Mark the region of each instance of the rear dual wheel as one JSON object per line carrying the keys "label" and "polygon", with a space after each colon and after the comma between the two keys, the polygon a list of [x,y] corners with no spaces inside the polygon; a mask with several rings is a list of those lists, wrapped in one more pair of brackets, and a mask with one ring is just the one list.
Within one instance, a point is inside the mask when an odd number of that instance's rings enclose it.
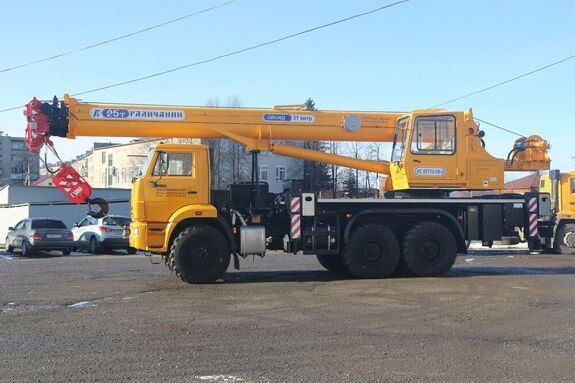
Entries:
{"label": "rear dual wheel", "polygon": [[345,247],[341,258],[346,269],[354,276],[360,278],[382,278],[388,276],[394,271],[398,264],[400,255],[400,248],[395,234],[385,226],[380,224],[368,224],[360,227],[352,233],[349,242]]}
{"label": "rear dual wheel", "polygon": [[423,277],[429,277],[438,276],[447,273],[453,265],[457,256],[457,246],[456,241],[451,231],[441,224],[433,222],[424,222],[411,227],[403,237],[401,258],[398,271],[411,275]]}
{"label": "rear dual wheel", "polygon": [[320,264],[326,269],[333,272],[338,273],[346,273],[347,271],[340,255],[338,254],[324,255],[326,254],[318,254],[316,256]]}

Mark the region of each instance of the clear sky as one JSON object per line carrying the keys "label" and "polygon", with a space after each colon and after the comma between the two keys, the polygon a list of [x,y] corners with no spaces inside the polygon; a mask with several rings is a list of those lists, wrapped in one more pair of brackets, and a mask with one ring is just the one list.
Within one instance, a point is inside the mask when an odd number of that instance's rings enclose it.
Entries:
{"label": "clear sky", "polygon": [[[246,53],[141,82],[82,96],[87,101],[166,104],[204,105],[208,99],[237,95],[245,106],[270,107],[277,104],[301,103],[311,96],[319,109],[374,110],[404,111],[429,107],[531,70],[575,53],[575,2],[568,0],[543,1],[495,0],[412,0],[381,12]],[[22,105],[34,96],[45,99],[86,90],[172,68],[240,49],[381,6],[393,1],[370,0],[356,1],[238,0],[228,6],[123,40],[55,60],[0,74],[0,109]],[[224,0],[162,1],[137,0],[85,2],[66,0],[52,2],[4,0],[0,8],[1,69],[122,35],[218,4]],[[575,167],[575,120],[570,114],[575,106],[575,63],[574,59],[563,64],[487,92],[444,106],[452,110],[462,110],[472,107],[476,116],[525,135],[539,134],[552,143],[553,168],[569,169]],[[484,125],[488,150],[495,155],[505,157],[516,137]],[[0,131],[22,137],[26,123],[21,110],[0,113]],[[69,159],[89,148],[93,139],[57,140],[56,145],[65,159]]]}

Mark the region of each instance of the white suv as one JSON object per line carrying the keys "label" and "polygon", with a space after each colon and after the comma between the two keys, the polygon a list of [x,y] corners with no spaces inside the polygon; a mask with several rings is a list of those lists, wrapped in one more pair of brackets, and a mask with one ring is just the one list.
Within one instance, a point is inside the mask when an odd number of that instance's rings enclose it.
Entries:
{"label": "white suv", "polygon": [[95,254],[104,251],[108,251],[114,249],[125,249],[130,254],[135,254],[137,249],[130,247],[128,237],[124,235],[124,229],[129,227],[130,223],[130,218],[121,216],[111,215],[98,219],[88,216],[78,223],[71,229],[74,237],[74,245],[77,250],[86,249]]}

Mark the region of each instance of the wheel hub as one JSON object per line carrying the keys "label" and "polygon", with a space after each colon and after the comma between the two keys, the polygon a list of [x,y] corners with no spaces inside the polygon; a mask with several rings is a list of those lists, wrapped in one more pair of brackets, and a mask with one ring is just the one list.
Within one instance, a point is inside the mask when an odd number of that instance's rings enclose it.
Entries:
{"label": "wheel hub", "polygon": [[192,262],[198,265],[204,265],[208,263],[210,259],[209,254],[209,249],[204,245],[194,247],[190,252],[190,255]]}
{"label": "wheel hub", "polygon": [[564,237],[563,240],[566,246],[570,247],[571,248],[575,248],[575,232],[567,232]]}
{"label": "wheel hub", "polygon": [[381,246],[378,244],[374,242],[370,242],[365,246],[364,251],[364,258],[371,262],[375,262],[379,260],[383,256],[383,252]]}
{"label": "wheel hub", "polygon": [[433,260],[439,257],[441,250],[440,245],[434,240],[427,240],[422,243],[420,250],[425,258],[429,260]]}

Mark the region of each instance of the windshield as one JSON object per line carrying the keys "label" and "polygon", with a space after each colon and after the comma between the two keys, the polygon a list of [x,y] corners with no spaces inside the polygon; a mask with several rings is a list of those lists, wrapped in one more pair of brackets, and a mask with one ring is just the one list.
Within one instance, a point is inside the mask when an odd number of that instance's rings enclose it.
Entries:
{"label": "windshield", "polygon": [[57,220],[33,220],[31,224],[31,228],[34,229],[65,229],[67,228],[65,224],[61,221]]}
{"label": "windshield", "polygon": [[154,153],[154,148],[150,148],[150,149],[147,156],[146,161],[143,166],[141,171],[141,175],[145,175],[150,163]]}
{"label": "windshield", "polygon": [[105,225],[112,225],[125,226],[129,226],[131,222],[130,218],[124,217],[108,217],[103,219],[102,223]]}
{"label": "windshield", "polygon": [[409,118],[406,117],[398,121],[395,134],[392,152],[391,161],[394,162],[398,162],[402,160],[403,154],[405,148],[405,144],[407,127],[409,123]]}

